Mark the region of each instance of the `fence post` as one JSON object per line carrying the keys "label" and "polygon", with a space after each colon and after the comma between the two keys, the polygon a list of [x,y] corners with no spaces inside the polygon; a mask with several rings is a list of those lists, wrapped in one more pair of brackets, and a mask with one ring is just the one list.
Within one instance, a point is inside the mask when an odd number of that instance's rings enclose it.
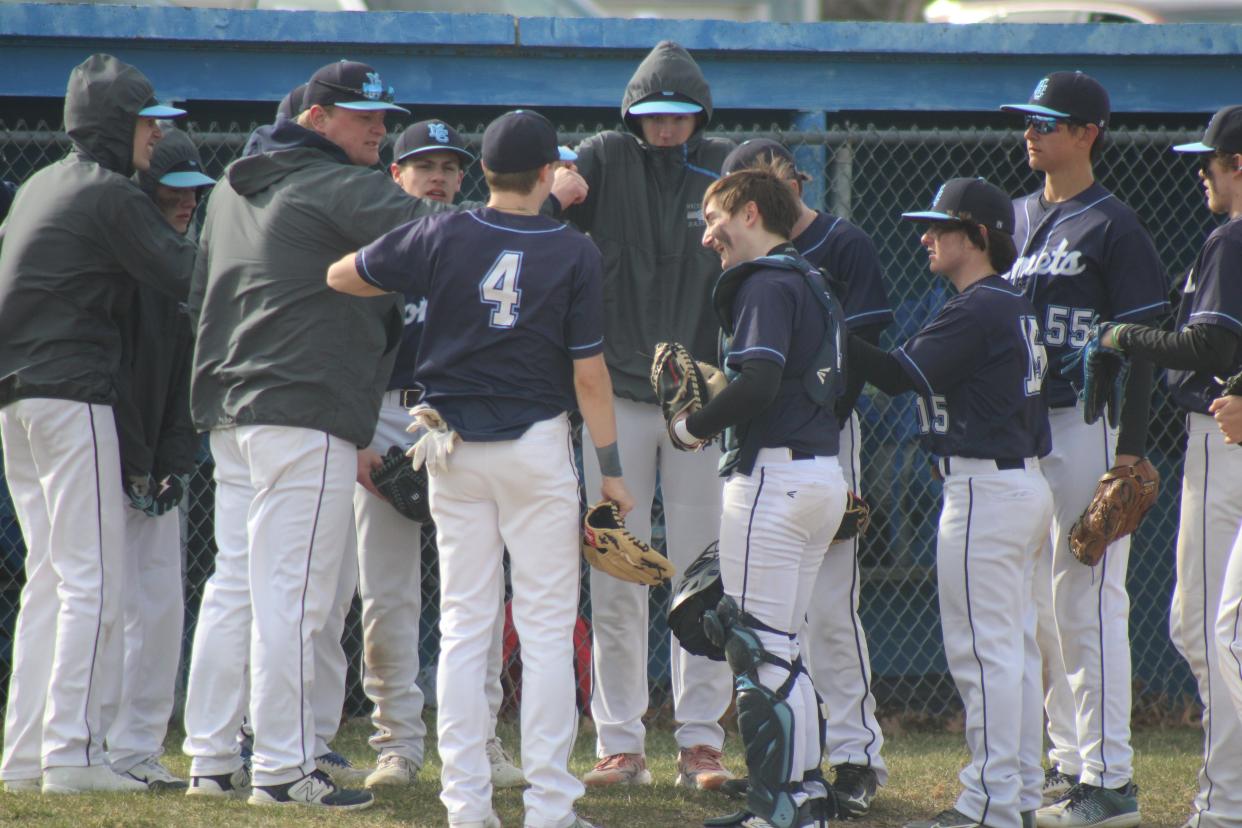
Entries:
{"label": "fence post", "polygon": [[[792,148],[798,169],[811,175],[811,180],[804,182],[803,189],[803,198],[806,204],[813,209],[823,209],[826,191],[825,171],[827,154],[826,148],[821,142],[810,145],[804,144]],[[792,123],[793,130],[799,132],[824,132],[827,127],[827,113],[823,111],[803,111],[795,113]]]}
{"label": "fence post", "polygon": [[830,197],[829,212],[852,221],[853,142],[847,139],[836,145],[830,167]]}

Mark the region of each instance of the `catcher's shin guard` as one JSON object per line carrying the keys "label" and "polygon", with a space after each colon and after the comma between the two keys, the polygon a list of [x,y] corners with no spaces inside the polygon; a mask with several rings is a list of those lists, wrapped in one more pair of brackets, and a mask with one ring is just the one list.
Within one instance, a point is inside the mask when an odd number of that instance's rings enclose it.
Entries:
{"label": "catcher's shin guard", "polygon": [[[786,700],[802,668],[800,660],[791,664],[769,653],[748,623],[762,627],[754,618],[740,611],[735,601],[726,594],[715,609],[704,614],[704,627],[709,639],[724,649],[726,660],[736,677],[736,705],[739,731],[744,745],[749,784],[746,796],[746,810],[766,820],[775,828],[791,828],[797,823],[799,808],[792,794],[802,786],[791,781],[793,756],[794,725],[793,712]],[[789,671],[789,678],[776,690],[765,687],[758,680],[758,669],[762,662],[783,667]]]}

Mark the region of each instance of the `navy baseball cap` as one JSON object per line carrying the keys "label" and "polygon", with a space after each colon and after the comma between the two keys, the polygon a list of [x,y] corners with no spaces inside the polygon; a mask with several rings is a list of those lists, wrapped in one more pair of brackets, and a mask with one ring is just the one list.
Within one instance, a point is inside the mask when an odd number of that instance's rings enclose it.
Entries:
{"label": "navy baseball cap", "polygon": [[1040,116],[1073,120],[1093,124],[1106,130],[1110,116],[1110,100],[1107,92],[1101,84],[1090,76],[1078,71],[1053,72],[1040,80],[1034,90],[1028,103],[1001,105],[1000,110],[1019,112]]}
{"label": "navy baseball cap", "polygon": [[703,111],[703,107],[688,96],[674,91],[661,91],[648,96],[642,100],[632,105],[625,114],[630,116],[695,114]]}
{"label": "navy baseball cap", "polygon": [[1242,153],[1242,105],[1231,105],[1221,109],[1214,114],[1208,125],[1201,141],[1192,143],[1177,145],[1172,148],[1174,152],[1191,153],[1207,153],[1211,152]]}
{"label": "navy baseball cap", "polygon": [[415,123],[406,128],[395,141],[393,153],[393,162],[398,163],[419,154],[434,152],[452,152],[460,156],[464,166],[474,162],[475,156],[465,148],[465,143],[456,130],[439,120],[427,120]]}
{"label": "navy baseball cap", "polygon": [[749,168],[761,161],[785,160],[796,169],[796,161],[791,151],[781,143],[767,138],[757,138],[748,140],[734,148],[726,157],[722,165],[721,174],[727,175],[740,170]]}
{"label": "navy baseball cap", "polygon": [[278,106],[276,113],[276,121],[294,119],[303,111],[304,100],[307,83],[302,83],[293,89],[283,97]]}
{"label": "navy baseball cap", "polygon": [[993,230],[1012,235],[1015,228],[1015,219],[1011,199],[1003,191],[981,178],[954,178],[944,183],[937,192],[930,210],[902,213],[901,218],[911,221],[941,222],[956,221],[978,224]]}
{"label": "navy baseball cap", "polygon": [[546,117],[532,110],[519,109],[508,112],[495,119],[487,126],[482,139],[482,163],[488,170],[498,173],[520,172],[538,168],[556,161],[572,161],[577,159],[577,154],[567,148],[559,146],[555,127]]}
{"label": "navy baseball cap", "polygon": [[303,108],[308,109],[313,105],[327,106],[333,105],[352,110],[363,111],[385,110],[402,112],[408,114],[408,110],[394,104],[395,93],[391,86],[385,87],[378,72],[372,67],[364,63],[342,60],[323,67],[316,71],[307,84],[303,100]]}

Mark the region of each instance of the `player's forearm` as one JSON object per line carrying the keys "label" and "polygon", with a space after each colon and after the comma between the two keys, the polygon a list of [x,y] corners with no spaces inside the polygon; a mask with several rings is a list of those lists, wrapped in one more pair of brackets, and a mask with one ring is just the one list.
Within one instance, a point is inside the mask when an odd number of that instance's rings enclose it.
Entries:
{"label": "player's forearm", "polygon": [[743,363],[741,374],[705,406],[686,419],[686,427],[692,436],[702,439],[718,434],[727,428],[754,419],[766,409],[775,398],[779,390],[783,368],[775,362],[755,359]]}
{"label": "player's forearm", "polygon": [[575,392],[578,406],[595,448],[602,448],[616,443],[617,437],[611,380],[602,354],[585,359],[575,360],[573,364]]}
{"label": "player's forearm", "polygon": [[1117,443],[1116,456],[1142,457],[1146,454],[1147,435],[1149,423],[1153,376],[1152,364],[1145,358],[1136,356],[1132,359],[1129,373],[1126,379]]}
{"label": "player's forearm", "polygon": [[846,368],[848,376],[858,376],[884,393],[893,396],[915,389],[914,383],[894,355],[884,350],[868,343],[855,335],[850,335],[848,339]]}
{"label": "player's forearm", "polygon": [[376,296],[381,295],[386,292],[374,286],[362,278],[357,269],[355,252],[350,252],[329,267],[326,276],[327,283],[333,290],[355,296]]}
{"label": "player's forearm", "polygon": [[1143,325],[1123,324],[1112,329],[1119,348],[1129,356],[1146,358],[1159,367],[1176,370],[1201,371],[1215,375],[1223,375],[1231,370],[1240,339],[1234,332],[1216,325],[1196,324],[1174,333]]}

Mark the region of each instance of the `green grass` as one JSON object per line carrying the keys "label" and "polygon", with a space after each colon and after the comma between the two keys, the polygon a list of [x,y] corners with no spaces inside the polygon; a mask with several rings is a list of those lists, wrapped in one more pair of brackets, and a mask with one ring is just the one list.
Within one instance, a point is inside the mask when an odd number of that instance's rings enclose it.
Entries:
{"label": "green grass", "polygon": [[[0,825],[87,828],[114,826],[196,828],[211,826],[401,826],[417,828],[446,825],[444,810],[438,798],[439,762],[429,744],[429,758],[415,789],[381,791],[372,810],[347,814],[326,814],[308,809],[259,809],[238,801],[201,801],[174,794],[145,795],[117,794],[59,797],[0,794]],[[961,733],[894,733],[886,743],[885,756],[890,768],[890,784],[881,791],[869,819],[849,824],[857,828],[897,826],[910,819],[928,816],[952,805],[958,789],[957,772],[967,759]],[[661,726],[648,733],[648,762],[656,781],[652,787],[592,790],[578,803],[578,812],[602,828],[692,828],[703,818],[735,810],[735,803],[720,796],[675,788],[675,744],[668,728]],[[1145,827],[1176,828],[1188,817],[1200,760],[1201,736],[1196,728],[1144,729],[1135,734],[1136,772]],[[359,720],[345,726],[333,746],[356,762],[373,762],[375,756],[366,743],[369,727]],[[521,791],[497,791],[494,803],[506,827],[522,826]],[[581,775],[594,764],[594,736],[588,723],[581,730],[570,768]],[[188,772],[188,760],[180,754],[178,740],[170,737],[167,764],[180,775]],[[726,763],[738,772],[743,771],[737,738],[731,735],[726,750]],[[516,731],[502,724],[502,735],[510,746],[517,745]]]}

